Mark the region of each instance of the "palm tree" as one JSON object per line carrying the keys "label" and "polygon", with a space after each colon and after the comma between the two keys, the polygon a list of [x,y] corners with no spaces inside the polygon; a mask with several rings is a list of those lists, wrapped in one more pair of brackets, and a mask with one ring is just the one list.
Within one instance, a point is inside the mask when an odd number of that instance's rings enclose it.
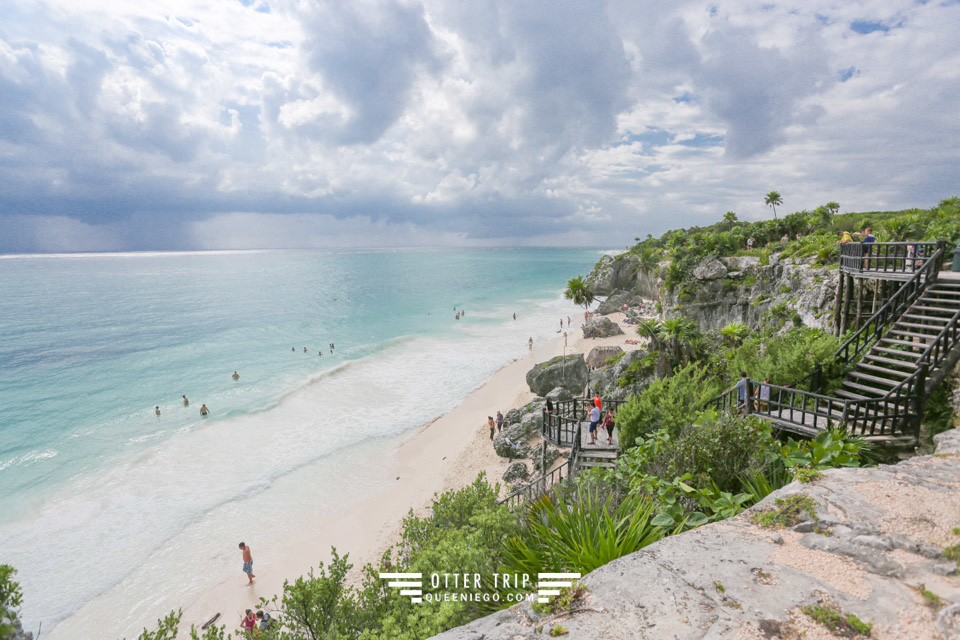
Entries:
{"label": "palm tree", "polygon": [[659,262],[656,250],[649,247],[644,247],[639,254],[639,268],[644,274],[648,274],[656,268]]}
{"label": "palm tree", "polygon": [[780,194],[776,191],[771,191],[766,195],[765,200],[765,204],[772,207],[773,209],[775,219],[777,218],[776,211],[776,206],[782,205],[782,198]]}
{"label": "palm tree", "polygon": [[839,212],[840,204],[834,201],[826,203],[825,207],[829,210],[831,214],[835,215]]}
{"label": "palm tree", "polygon": [[740,322],[734,321],[723,327],[720,331],[721,334],[727,343],[733,346],[739,346],[750,333],[749,327],[745,324]]}
{"label": "palm tree", "polygon": [[670,347],[675,363],[687,363],[691,358],[694,344],[701,336],[699,328],[695,322],[683,316],[666,319],[661,324],[661,336]]}
{"label": "palm tree", "polygon": [[727,211],[723,217],[723,221],[728,224],[728,227],[732,227],[738,220],[736,212],[731,211]]}
{"label": "palm tree", "polygon": [[576,304],[584,307],[586,311],[594,301],[595,296],[582,276],[578,275],[568,281],[567,287],[564,294],[567,299],[571,300]]}

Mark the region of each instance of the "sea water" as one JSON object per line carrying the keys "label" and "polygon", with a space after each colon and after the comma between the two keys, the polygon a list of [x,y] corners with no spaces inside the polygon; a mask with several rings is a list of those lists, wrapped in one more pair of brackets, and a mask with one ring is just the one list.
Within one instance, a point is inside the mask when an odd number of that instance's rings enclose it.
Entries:
{"label": "sea water", "polygon": [[[567,278],[587,272],[601,254],[597,251],[540,249],[460,250],[286,251],[0,256],[0,562],[17,567],[25,598],[23,613],[28,629],[48,628],[100,596],[134,629],[150,622],[136,617],[155,613],[157,591],[176,591],[179,596],[202,592],[204,567],[235,561],[234,554],[190,558],[204,543],[231,550],[245,531],[266,540],[294,517],[319,524],[325,511],[375,493],[385,480],[382,468],[355,472],[379,450],[453,407],[497,370],[525,352],[528,336],[538,342],[556,336],[559,320],[578,311],[560,294]],[[314,487],[305,515],[304,486]],[[336,484],[349,474],[349,492]],[[205,419],[198,414],[202,403],[211,411]],[[121,594],[103,595],[122,582]],[[188,559],[196,566],[174,566]]]}

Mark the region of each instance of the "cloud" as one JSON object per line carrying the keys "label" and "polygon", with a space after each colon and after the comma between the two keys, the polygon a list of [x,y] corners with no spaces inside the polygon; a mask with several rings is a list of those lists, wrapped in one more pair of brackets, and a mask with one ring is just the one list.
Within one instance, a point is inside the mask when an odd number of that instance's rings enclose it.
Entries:
{"label": "cloud", "polygon": [[165,0],[162,7],[97,0],[45,0],[0,7],[0,215],[4,222],[0,251],[185,248],[255,241],[324,244],[328,227],[351,246],[366,242],[551,243],[619,245],[621,239],[714,220],[729,209],[746,218],[769,216],[762,195],[775,188],[795,210],[838,199],[845,208],[918,207],[960,192],[955,105],[960,97],[960,56],[948,34],[960,28],[960,5],[899,0],[847,3],[819,0],[756,7],[606,0],[600,3],[409,0],[213,3]]}

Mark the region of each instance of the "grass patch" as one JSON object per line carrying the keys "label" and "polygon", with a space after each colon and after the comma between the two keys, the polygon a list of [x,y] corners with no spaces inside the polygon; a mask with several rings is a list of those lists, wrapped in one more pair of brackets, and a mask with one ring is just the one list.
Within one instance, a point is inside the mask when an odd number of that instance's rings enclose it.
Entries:
{"label": "grass patch", "polygon": [[569,633],[568,629],[558,624],[552,627],[549,635],[552,637],[557,637],[565,635]]}
{"label": "grass patch", "polygon": [[719,593],[723,593],[725,592],[725,588],[723,584],[718,582],[719,581],[713,581],[713,585],[717,592]]}
{"label": "grass patch", "polygon": [[539,369],[543,369],[555,364],[557,364],[563,361],[563,355],[554,358],[541,364],[537,365]]}
{"label": "grass patch", "polygon": [[753,522],[762,527],[770,527],[783,528],[795,525],[809,518],[817,521],[814,509],[818,503],[806,495],[799,494],[784,498],[777,498],[775,502],[776,508],[754,514]]}
{"label": "grass patch", "polygon": [[917,586],[917,588],[926,605],[936,611],[942,608],[946,604],[939,596],[925,588],[926,587],[922,584]]}
{"label": "grass patch", "polygon": [[795,474],[795,479],[801,483],[808,483],[823,477],[823,473],[816,469],[804,468],[797,468]]}
{"label": "grass patch", "polygon": [[872,623],[866,623],[860,620],[855,614],[849,613],[845,614],[841,611],[831,607],[819,605],[811,605],[802,609],[805,614],[832,631],[836,632],[845,637],[860,635],[869,637],[871,633]]}
{"label": "grass patch", "polygon": [[560,595],[553,599],[547,603],[533,602],[531,608],[537,613],[544,615],[572,610],[578,602],[585,597],[587,589],[586,585],[576,580],[572,586],[561,590]]}

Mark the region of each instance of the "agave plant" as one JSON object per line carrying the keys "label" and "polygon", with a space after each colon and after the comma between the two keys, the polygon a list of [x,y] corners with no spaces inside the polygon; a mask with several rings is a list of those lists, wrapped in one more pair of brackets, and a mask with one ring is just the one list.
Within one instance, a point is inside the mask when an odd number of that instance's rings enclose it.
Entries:
{"label": "agave plant", "polygon": [[527,510],[524,532],[506,541],[505,564],[509,570],[519,573],[535,574],[545,571],[576,571],[586,573],[624,555],[634,552],[662,538],[667,532],[651,523],[657,509],[649,497],[632,494],[613,506],[612,496],[602,496],[600,488],[584,486],[567,498],[560,496],[535,502]]}

